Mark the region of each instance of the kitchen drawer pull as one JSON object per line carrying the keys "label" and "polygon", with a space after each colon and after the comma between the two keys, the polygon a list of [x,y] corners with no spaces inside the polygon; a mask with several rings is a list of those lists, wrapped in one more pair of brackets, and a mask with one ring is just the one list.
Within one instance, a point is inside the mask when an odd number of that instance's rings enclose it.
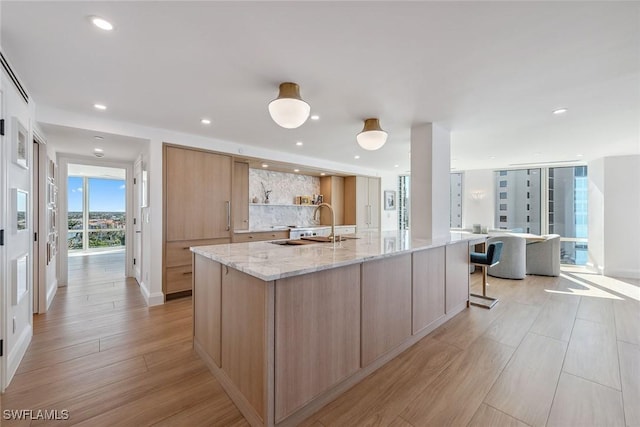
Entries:
{"label": "kitchen drawer pull", "polygon": [[191,248],[187,246],[188,247],[184,247],[181,249],[186,250],[190,249]]}
{"label": "kitchen drawer pull", "polygon": [[184,272],[181,274],[185,275],[189,275],[193,273],[191,272]]}
{"label": "kitchen drawer pull", "polygon": [[226,230],[228,231],[230,230],[231,222],[231,210],[230,201],[226,201],[227,219],[227,226]]}

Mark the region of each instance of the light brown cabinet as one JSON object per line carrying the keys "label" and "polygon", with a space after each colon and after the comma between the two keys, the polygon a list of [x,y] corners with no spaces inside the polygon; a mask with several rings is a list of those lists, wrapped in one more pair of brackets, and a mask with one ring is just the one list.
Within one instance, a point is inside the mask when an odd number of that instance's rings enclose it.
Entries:
{"label": "light brown cabinet", "polygon": [[411,311],[412,307],[411,268],[411,254],[406,254],[388,258],[362,263],[362,345],[361,366],[365,367],[406,340],[412,333],[411,326],[412,322]]}
{"label": "light brown cabinet", "polygon": [[164,144],[164,189],[163,193],[164,219],[164,236],[163,289],[165,296],[192,290],[192,261],[188,247],[225,243],[229,243],[231,235],[231,203],[232,157],[207,151]]}
{"label": "light brown cabinet", "polygon": [[344,201],[345,223],[357,225],[358,231],[369,230],[380,230],[380,179],[378,178],[359,176],[353,176],[344,178]]}
{"label": "light brown cabinet", "polygon": [[468,306],[469,298],[469,242],[458,243],[446,245],[445,256],[445,262],[446,292],[445,296],[446,306],[446,314],[459,311],[461,307]]}
{"label": "light brown cabinet", "polygon": [[233,167],[233,185],[232,204],[233,222],[232,224],[233,230],[247,230],[249,227],[249,164],[244,162],[235,161]]}
{"label": "light brown cabinet", "polygon": [[[332,205],[335,215],[335,225],[341,225],[345,224],[344,204],[344,178],[337,176],[320,177],[320,192],[323,196],[323,201]],[[321,209],[320,214],[320,224],[325,225],[331,225],[331,213],[326,209]]]}
{"label": "light brown cabinet", "polygon": [[413,293],[412,310],[413,316],[412,329],[412,333],[415,334],[432,324],[432,323],[445,316],[445,247],[437,247],[432,249],[417,251],[412,254],[412,281]]}

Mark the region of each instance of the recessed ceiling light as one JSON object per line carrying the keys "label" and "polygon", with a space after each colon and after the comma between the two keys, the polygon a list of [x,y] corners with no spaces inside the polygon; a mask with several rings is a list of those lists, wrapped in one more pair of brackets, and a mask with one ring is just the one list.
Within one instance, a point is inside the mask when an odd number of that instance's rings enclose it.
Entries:
{"label": "recessed ceiling light", "polygon": [[327,174],[323,172],[319,174],[322,176],[325,176]]}
{"label": "recessed ceiling light", "polygon": [[101,136],[96,136],[98,135],[94,136],[94,139],[98,140],[102,140],[105,139]]}
{"label": "recessed ceiling light", "polygon": [[268,168],[269,165],[267,164],[262,164],[261,166],[264,168]]}
{"label": "recessed ceiling light", "polygon": [[320,116],[319,118],[319,115],[311,115],[310,118],[312,120],[319,120]]}
{"label": "recessed ceiling light", "polygon": [[393,166],[396,168],[397,168],[400,166],[397,164]]}
{"label": "recessed ceiling light", "polygon": [[90,18],[92,23],[97,27],[101,29],[106,31],[110,31],[113,30],[113,25],[108,21],[103,18],[97,16],[93,16]]}
{"label": "recessed ceiling light", "polygon": [[354,158],[354,159],[358,159],[361,157],[359,155],[355,155]]}
{"label": "recessed ceiling light", "polygon": [[211,124],[211,120],[209,119],[203,118],[202,120],[201,118],[201,123],[207,125]]}
{"label": "recessed ceiling light", "polygon": [[294,169],[294,172],[300,172],[300,170],[298,169]]}
{"label": "recessed ceiling light", "polygon": [[494,159],[497,157],[495,156],[489,156],[489,159]]}
{"label": "recessed ceiling light", "polygon": [[103,149],[99,148],[94,148],[94,152],[100,153],[103,152]]}
{"label": "recessed ceiling light", "polygon": [[108,108],[105,105],[101,104],[94,104],[94,108],[98,109],[99,110],[105,110]]}
{"label": "recessed ceiling light", "polygon": [[299,141],[297,141],[296,144],[296,146],[303,146],[303,142]]}
{"label": "recessed ceiling light", "polygon": [[560,108],[553,111],[553,114],[558,115],[566,113],[569,110],[566,108]]}
{"label": "recessed ceiling light", "polygon": [[577,154],[576,157],[583,157],[583,154]]}

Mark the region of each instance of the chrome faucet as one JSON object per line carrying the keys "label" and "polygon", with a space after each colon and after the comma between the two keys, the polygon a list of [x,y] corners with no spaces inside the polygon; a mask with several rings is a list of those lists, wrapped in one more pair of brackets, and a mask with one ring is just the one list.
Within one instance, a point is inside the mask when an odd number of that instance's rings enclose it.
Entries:
{"label": "chrome faucet", "polygon": [[331,214],[331,232],[329,236],[330,240],[335,241],[335,214],[333,208],[330,204],[326,203],[320,203],[315,209],[313,214],[313,218],[314,220],[318,220],[317,215],[321,207],[326,207],[330,210]]}

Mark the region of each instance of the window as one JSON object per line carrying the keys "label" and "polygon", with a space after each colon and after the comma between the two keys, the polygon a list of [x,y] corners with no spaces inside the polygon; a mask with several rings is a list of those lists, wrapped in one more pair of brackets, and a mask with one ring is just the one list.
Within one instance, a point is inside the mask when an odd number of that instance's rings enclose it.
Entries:
{"label": "window", "polygon": [[502,180],[499,185],[502,189],[503,188],[507,186],[507,182],[506,180]]}
{"label": "window", "polygon": [[68,176],[68,250],[80,250],[121,247],[125,246],[125,230],[126,224],[125,201],[125,180],[90,177]]}
{"label": "window", "polygon": [[399,176],[398,187],[398,230],[405,230],[409,229],[409,213],[410,183],[410,176],[404,175]]}
{"label": "window", "polygon": [[587,209],[588,193],[587,167],[582,165],[577,167],[561,167],[549,169],[549,233],[558,234],[562,237],[561,244],[561,261],[566,264],[585,265],[588,259],[588,213]]}
{"label": "window", "polygon": [[462,173],[450,173],[450,228],[462,228]]}
{"label": "window", "polygon": [[[541,228],[541,209],[540,196],[541,188],[540,169],[523,169],[517,170],[496,171],[495,181],[498,197],[496,201],[495,222],[505,228],[517,232],[523,232],[529,229],[532,233],[540,234]],[[501,184],[506,181],[506,185]]]}

